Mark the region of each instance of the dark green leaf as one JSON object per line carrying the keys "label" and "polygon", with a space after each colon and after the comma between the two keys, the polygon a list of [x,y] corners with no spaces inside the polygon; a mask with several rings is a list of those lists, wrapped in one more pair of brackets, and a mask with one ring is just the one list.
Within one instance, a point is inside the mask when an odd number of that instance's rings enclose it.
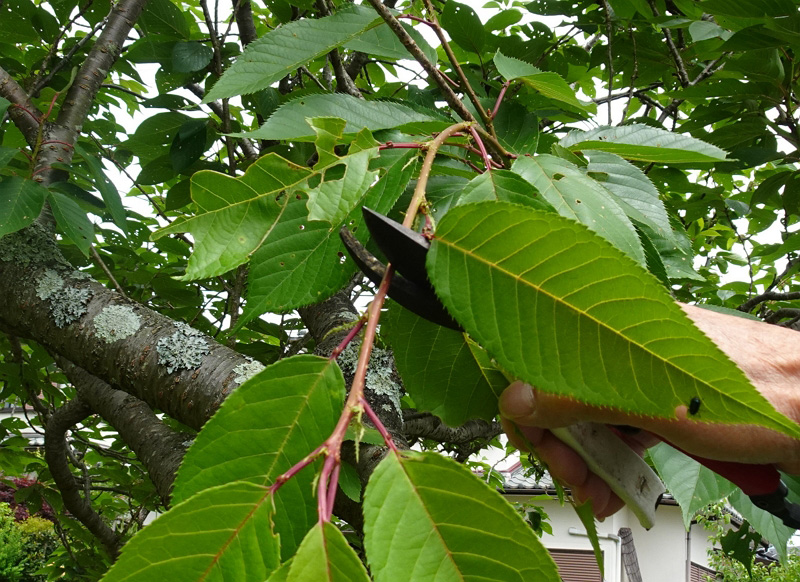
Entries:
{"label": "dark green leaf", "polygon": [[127,225],[126,212],[121,200],[120,196],[114,184],[106,175],[103,169],[102,164],[97,158],[90,154],[80,145],[76,143],[75,148],[76,153],[80,154],[87,164],[94,179],[94,185],[100,193],[108,209],[115,224],[125,233],[127,233]]}
{"label": "dark green leaf", "polygon": [[0,179],[0,236],[17,231],[29,225],[38,217],[48,193],[46,189],[39,184],[31,180],[26,180],[17,176],[11,176]]}
{"label": "dark green leaf", "polygon": [[172,67],[173,71],[181,73],[186,73],[198,71],[204,68],[210,63],[213,56],[213,49],[207,45],[197,42],[181,42],[175,43],[172,52]]}
{"label": "dark green leaf", "polygon": [[470,6],[452,1],[448,1],[444,6],[441,16],[441,24],[453,41],[464,49],[479,55],[481,54],[485,43],[484,37],[485,33],[482,23],[475,12]]}
{"label": "dark green leaf", "polygon": [[48,199],[55,218],[58,225],[69,238],[81,251],[84,255],[88,257],[93,238],[93,226],[87,217],[85,212],[70,198],[58,192],[51,192]]}

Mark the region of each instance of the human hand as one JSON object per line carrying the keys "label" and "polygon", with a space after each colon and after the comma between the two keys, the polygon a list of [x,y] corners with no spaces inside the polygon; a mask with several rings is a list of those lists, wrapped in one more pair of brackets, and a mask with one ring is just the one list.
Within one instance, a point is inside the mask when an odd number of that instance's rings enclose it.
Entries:
{"label": "human hand", "polygon": [[[501,420],[512,444],[523,450],[532,450],[549,468],[551,475],[569,487],[578,501],[592,500],[594,513],[600,518],[613,514],[624,504],[600,478],[593,474],[576,452],[556,438],[549,429],[586,421],[632,426],[643,429],[635,435],[623,434],[622,438],[639,454],[662,438],[688,452],[705,458],[759,464],[772,463],[785,472],[800,474],[800,441],[762,427],[703,423],[689,416],[685,405],[675,409],[675,419],[659,419],[640,417],[617,410],[589,406],[568,398],[536,390],[520,382],[514,382],[500,398]],[[786,329],[690,306],[682,306],[689,316],[748,376],[759,391],[783,414],[796,421],[800,418],[800,333]]]}

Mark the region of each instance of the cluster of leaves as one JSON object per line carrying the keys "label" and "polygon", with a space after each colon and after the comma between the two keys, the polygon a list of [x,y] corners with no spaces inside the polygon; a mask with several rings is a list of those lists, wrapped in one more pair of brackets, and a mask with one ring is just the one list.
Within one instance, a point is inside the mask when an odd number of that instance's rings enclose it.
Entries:
{"label": "cluster of leaves", "polygon": [[[334,361],[296,353],[307,322],[292,311],[323,301],[345,287],[357,270],[338,237],[343,226],[368,245],[361,206],[401,219],[417,184],[425,185],[424,217],[414,226],[435,236],[426,268],[437,294],[467,333],[441,328],[393,305],[386,312],[380,339],[392,348],[406,392],[403,405],[434,414],[449,426],[494,418],[507,373],[589,403],[663,418],[698,397],[703,421],[757,423],[797,437],[798,427],[774,411],[725,357],[687,321],[672,299],[752,311],[770,322],[790,322],[800,314],[793,306],[798,245],[792,236],[800,211],[797,195],[796,6],[793,1],[621,0],[487,4],[493,15],[484,21],[468,3],[405,3],[381,14],[381,3],[276,1],[263,8],[237,3],[238,44],[202,1],[150,0],[106,83],[99,90],[75,146],[23,134],[26,115],[42,128],[72,106],[62,95],[77,83],[70,64],[85,62],[110,4],[16,0],[0,7],[0,72],[27,89],[31,106],[47,113],[38,117],[20,103],[0,98],[0,113],[17,122],[0,124],[0,236],[23,229],[48,207],[59,232],[59,248],[72,265],[147,307],[188,323],[269,367],[233,393],[197,436],[177,476],[170,511],[132,540],[106,580],[235,576],[242,580],[365,580],[369,575],[341,532],[315,511],[313,464],[285,482],[281,476],[315,450],[337,427],[346,385]],[[342,468],[342,490],[363,506],[363,549],[374,580],[427,579],[444,559],[457,575],[557,581],[555,568],[529,527],[492,491],[459,466],[439,456],[389,453],[364,487],[351,469]],[[119,438],[108,443],[109,426],[92,420],[74,432],[75,463],[97,509],[127,532],[144,509],[155,508],[153,489]],[[783,547],[791,532],[727,482],[671,449],[661,448],[652,458],[689,520],[697,509],[726,496],[762,535]],[[3,400],[32,403],[44,419],[75,395],[42,347],[4,337]],[[47,466],[25,453],[20,426],[8,423],[4,468],[47,475]],[[453,128],[458,118],[470,121],[441,143],[436,159],[422,160],[435,135]],[[127,198],[109,178],[111,166],[135,183]],[[132,131],[118,122],[118,108],[146,118]],[[428,84],[398,80],[409,67],[429,74]],[[144,71],[154,63],[156,96],[147,98]],[[741,281],[723,280],[733,265],[748,268]],[[63,523],[71,523],[58,500],[47,496]],[[564,17],[565,26],[549,27],[540,16]],[[763,232],[778,229],[781,242],[762,241]],[[58,172],[58,181],[37,182],[46,172]],[[608,127],[598,125],[607,103]],[[75,546],[67,554],[83,567]]]}

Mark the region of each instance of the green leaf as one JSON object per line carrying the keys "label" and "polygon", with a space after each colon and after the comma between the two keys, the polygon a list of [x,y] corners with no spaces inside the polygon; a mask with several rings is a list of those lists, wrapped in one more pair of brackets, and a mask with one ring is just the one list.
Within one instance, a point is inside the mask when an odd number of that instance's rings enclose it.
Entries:
{"label": "green leaf", "polygon": [[485,580],[557,582],[559,578],[555,565],[539,539],[518,513],[497,493],[462,466],[436,453],[417,453],[409,452],[400,457],[391,453],[381,462],[371,477],[366,491],[364,505],[366,554],[375,582],[398,582],[424,580]]}
{"label": "green leaf", "polygon": [[88,153],[80,144],[75,144],[75,151],[84,159],[93,178],[94,185],[100,193],[111,215],[113,221],[123,232],[127,234],[127,225],[126,212],[121,200],[119,193],[111,180],[106,176],[101,163],[96,157]]}
{"label": "green leaf", "polygon": [[348,215],[370,187],[377,177],[377,171],[369,171],[370,162],[378,153],[377,143],[368,133],[360,137],[365,141],[363,149],[358,149],[356,142],[351,146],[349,155],[339,157],[334,150],[336,143],[340,140],[346,121],[336,118],[315,118],[307,121],[317,135],[316,148],[319,158],[318,165],[327,166],[321,182],[316,188],[308,190],[309,220],[324,220],[334,224],[340,223]]}
{"label": "green leaf", "polygon": [[[409,59],[410,55],[398,38],[384,22],[377,26],[366,31],[344,45],[344,49],[362,52],[370,55],[399,60]],[[402,26],[414,40],[431,62],[436,62],[437,58],[436,51],[418,31],[406,22],[401,22]]]}
{"label": "green leaf", "polygon": [[299,194],[280,198],[281,209],[277,218],[258,250],[253,254],[250,265],[247,301],[241,320],[247,321],[267,311],[282,312],[316,302],[332,294],[343,286],[356,269],[350,258],[346,256],[336,228],[326,221],[309,221],[306,205],[308,199]]}
{"label": "green leaf", "polygon": [[633,124],[623,126],[603,127],[588,131],[573,130],[558,143],[562,146],[574,151],[597,150],[614,153],[626,159],[667,164],[684,164],[713,162],[725,160],[727,155],[724,150],[692,137],[640,124]]}
{"label": "green leaf", "polygon": [[154,35],[162,35],[170,38],[181,39],[188,38],[190,34],[189,26],[183,12],[170,0],[152,0],[137,21],[137,25],[141,27],[145,36]]}
{"label": "green leaf", "polygon": [[178,174],[196,162],[201,158],[207,147],[207,125],[208,123],[206,119],[193,119],[186,122],[178,131],[174,138],[170,148],[169,155],[173,171]]}
{"label": "green leaf", "polygon": [[285,210],[288,196],[281,196],[278,202],[275,198],[283,191],[302,182],[311,174],[311,170],[297,166],[275,154],[268,154],[259,159],[247,169],[243,176],[235,178],[217,172],[201,171],[192,175],[191,190],[192,197],[200,210],[197,216],[177,220],[167,227],[155,232],[152,236],[154,240],[174,232],[191,232],[196,243],[183,280],[204,278],[224,273],[245,262],[250,254],[255,250],[269,237]]}
{"label": "green leaf", "polygon": [[58,225],[62,230],[84,255],[88,257],[94,235],[93,226],[86,214],[77,203],[65,195],[58,192],[50,192],[48,199],[55,218]]}
{"label": "green leaf", "polygon": [[485,43],[485,32],[482,24],[476,12],[468,5],[452,1],[448,1],[444,6],[441,14],[440,23],[450,36],[452,40],[462,48],[478,55],[482,53]]}
{"label": "green leaf", "polygon": [[287,582],[369,582],[369,578],[363,564],[338,528],[329,522],[316,524],[306,536],[293,559],[288,573]]}
{"label": "green leaf", "polygon": [[592,104],[586,104],[577,99],[575,92],[561,76],[553,72],[543,72],[527,62],[511,57],[507,57],[498,51],[495,55],[494,62],[500,75],[509,80],[519,79],[524,83],[548,98],[561,102],[576,108],[583,112],[590,113],[596,111],[596,106]]}
{"label": "green leaf", "polygon": [[[1,169],[7,166],[19,152],[19,149],[15,148],[7,147],[0,147],[0,169]],[[3,114],[2,107],[0,107],[0,116],[4,115]]]}
{"label": "green leaf", "polygon": [[181,127],[194,120],[183,114],[175,112],[162,112],[152,116],[142,122],[131,137],[120,145],[120,149],[128,149],[139,158],[142,166],[167,153],[168,149],[173,142]]}
{"label": "green leaf", "polygon": [[574,505],[574,509],[585,529],[587,537],[591,544],[595,558],[597,564],[602,578],[604,578],[604,556],[599,541],[596,524],[592,507],[591,500],[578,505]]}
{"label": "green leaf", "polygon": [[752,568],[754,557],[754,553],[753,548],[758,546],[761,541],[761,537],[758,532],[751,530],[750,525],[746,519],[740,525],[738,529],[729,529],[719,540],[722,552],[727,556],[741,563],[745,568],[752,580]]}
{"label": "green leaf", "polygon": [[555,211],[552,205],[534,188],[532,184],[516,173],[508,170],[494,170],[484,173],[474,178],[465,186],[461,196],[458,201],[458,205],[475,202],[491,200],[498,200],[515,203],[536,208],[547,211]]}
{"label": "green leaf", "polygon": [[[268,485],[317,447],[333,431],[344,399],[344,380],[337,365],[326,358],[308,355],[301,355],[282,360],[270,366],[238,388],[223,403],[218,411],[205,425],[188,451],[177,475],[172,498],[176,504],[205,489],[232,481],[246,481],[262,485]],[[313,472],[309,467],[282,486],[275,500],[278,510],[275,520],[277,532],[281,534],[284,555],[289,555],[316,518],[315,504],[312,497]]]}
{"label": "green leaf", "polygon": [[800,427],[776,411],[719,348],[689,320],[656,279],[615,248],[583,226],[557,215],[500,202],[462,206],[451,210],[440,223],[427,258],[429,274],[439,297],[451,313],[506,371],[543,390],[570,396],[586,403],[661,418],[674,418],[675,408],[698,396],[704,403],[702,417],[705,422],[759,424],[792,436],[800,436]]}
{"label": "green leaf", "polygon": [[661,238],[668,240],[672,238],[672,230],[667,213],[658,191],[646,175],[639,168],[617,155],[599,151],[589,151],[585,152],[589,159],[587,170],[590,176],[595,177],[614,197],[629,217],[647,226]]}
{"label": "green leaf", "polygon": [[759,536],[769,540],[775,547],[783,560],[787,555],[787,545],[790,538],[794,535],[796,530],[784,525],[781,519],[755,506],[747,495],[740,490],[736,490],[728,499],[732,507],[749,522],[752,527],[758,532]]}
{"label": "green leaf", "polygon": [[17,176],[11,176],[0,179],[0,236],[20,230],[33,222],[38,216],[41,211],[48,193],[46,189],[36,182]]}
{"label": "green leaf", "polygon": [[511,169],[532,184],[560,215],[579,221],[606,239],[639,263],[645,265],[645,256],[638,236],[631,222],[611,194],[596,181],[588,177],[574,165],[562,159],[548,155],[517,158]]}
{"label": "green leaf", "polygon": [[168,580],[172,582],[221,582],[233,579],[243,582],[262,582],[279,564],[279,545],[277,536],[271,533],[272,499],[268,488],[248,483],[234,482],[207,490],[176,506],[135,535],[125,546],[120,557],[101,581],[106,582],[151,582],[155,580]]}
{"label": "green leaf", "polygon": [[698,511],[709,505],[725,498],[736,490],[736,486],[732,483],[666,443],[660,443],[648,450],[648,454],[668,490],[679,504],[683,517],[684,524],[687,531]]}
{"label": "green leaf", "polygon": [[499,109],[493,121],[495,130],[499,140],[509,151],[519,155],[532,154],[536,152],[539,140],[539,120],[537,115],[529,111],[516,102],[504,103]]}
{"label": "green leaf", "polygon": [[359,99],[349,95],[338,93],[336,94],[312,94],[294,99],[280,106],[266,122],[258,130],[240,135],[247,138],[279,140],[310,141],[317,137],[305,119],[315,117],[334,117],[346,120],[344,135],[352,135],[365,128],[373,132],[383,129],[399,128],[412,133],[427,133],[443,129],[452,123],[434,110],[416,109],[404,104],[388,101],[370,101]]}
{"label": "green leaf", "polygon": [[172,68],[174,72],[183,73],[188,73],[202,70],[210,63],[213,56],[213,49],[207,45],[194,41],[189,42],[181,42],[175,43],[172,52]]}
{"label": "green leaf", "polygon": [[203,102],[207,103],[223,98],[252,93],[270,86],[300,66],[329,52],[333,49],[354,39],[364,32],[384,22],[369,6],[350,5],[330,16],[317,19],[308,18],[287,23],[249,44],[244,52],[224,74],[208,93]]}
{"label": "green leaf", "polygon": [[490,421],[498,414],[497,401],[501,392],[509,385],[503,374],[491,366],[488,357],[481,348],[466,338],[463,333],[434,324],[393,303],[382,321],[382,334],[392,346],[396,364],[406,389],[412,397],[417,408],[430,412],[440,417],[448,426],[460,426],[470,419],[479,418]]}

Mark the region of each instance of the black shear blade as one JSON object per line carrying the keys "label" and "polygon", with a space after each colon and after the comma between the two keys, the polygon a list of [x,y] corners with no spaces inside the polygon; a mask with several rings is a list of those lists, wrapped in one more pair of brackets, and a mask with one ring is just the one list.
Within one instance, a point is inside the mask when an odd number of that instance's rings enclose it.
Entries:
{"label": "black shear blade", "polygon": [[373,210],[363,206],[362,213],[367,227],[374,241],[397,271],[407,278],[421,286],[430,286],[425,266],[425,258],[430,247],[430,242],[420,234]]}
{"label": "black shear blade", "polygon": [[[439,325],[460,331],[461,327],[449,314],[438,299],[429,283],[425,279],[425,284],[421,285],[410,279],[395,273],[390,284],[388,292],[390,297],[402,306],[423,318]],[[347,228],[341,228],[340,236],[348,252],[361,270],[374,284],[379,285],[386,271],[386,266],[366,249]]]}

